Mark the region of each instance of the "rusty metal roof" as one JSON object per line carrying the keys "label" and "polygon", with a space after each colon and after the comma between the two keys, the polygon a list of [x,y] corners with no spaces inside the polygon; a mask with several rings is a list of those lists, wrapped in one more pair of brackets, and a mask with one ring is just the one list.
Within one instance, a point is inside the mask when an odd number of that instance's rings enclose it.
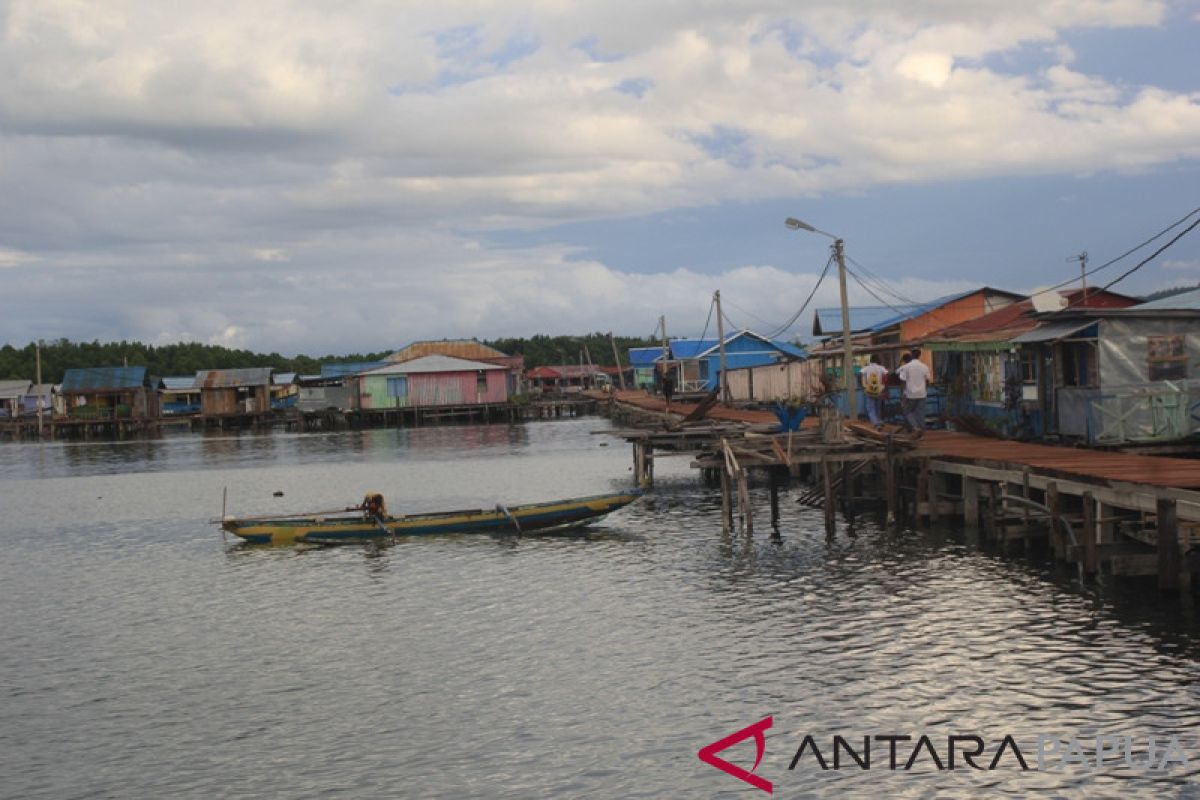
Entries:
{"label": "rusty metal roof", "polygon": [[438,355],[471,360],[481,360],[507,357],[507,354],[474,340],[443,340],[439,341],[419,341],[411,344],[387,357],[386,361],[394,363],[404,362],[431,355]]}
{"label": "rusty metal roof", "polygon": [[68,393],[115,391],[137,389],[147,385],[146,367],[92,367],[90,368],[74,368],[65,370],[61,392]]}
{"label": "rusty metal roof", "polygon": [[196,376],[196,386],[201,389],[218,388],[231,388],[247,386],[262,386],[271,384],[273,370],[267,366],[263,368],[250,368],[219,370],[207,370],[199,371]]}

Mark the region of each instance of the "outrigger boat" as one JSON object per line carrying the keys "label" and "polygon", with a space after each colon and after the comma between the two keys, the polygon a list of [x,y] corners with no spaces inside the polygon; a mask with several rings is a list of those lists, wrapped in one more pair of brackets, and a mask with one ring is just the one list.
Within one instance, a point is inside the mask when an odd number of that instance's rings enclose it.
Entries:
{"label": "outrigger boat", "polygon": [[219,522],[224,530],[254,544],[345,544],[398,537],[459,533],[492,533],[543,534],[572,529],[594,522],[636,500],[642,494],[637,489],[624,492],[507,507],[499,504],[493,509],[464,510],[395,516],[389,516],[381,494],[369,493],[361,505],[333,511],[281,516],[245,517],[224,516]]}

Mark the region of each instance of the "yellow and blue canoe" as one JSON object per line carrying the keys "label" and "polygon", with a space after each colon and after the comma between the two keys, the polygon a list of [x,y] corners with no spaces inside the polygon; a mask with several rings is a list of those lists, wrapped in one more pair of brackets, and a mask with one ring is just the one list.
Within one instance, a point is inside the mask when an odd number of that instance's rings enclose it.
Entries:
{"label": "yellow and blue canoe", "polygon": [[497,505],[495,509],[464,510],[371,518],[360,512],[354,515],[258,517],[226,517],[219,522],[223,529],[253,544],[344,544],[406,536],[480,533],[543,534],[572,529],[591,523],[635,501],[642,493],[637,490],[565,500],[510,506]]}

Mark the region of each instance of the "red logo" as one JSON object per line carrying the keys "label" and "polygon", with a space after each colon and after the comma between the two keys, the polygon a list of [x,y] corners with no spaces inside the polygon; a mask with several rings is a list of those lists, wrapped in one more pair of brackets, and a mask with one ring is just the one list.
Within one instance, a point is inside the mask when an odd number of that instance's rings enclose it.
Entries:
{"label": "red logo", "polygon": [[[744,728],[699,750],[698,755],[700,760],[769,794],[773,793],[773,783],[753,774],[765,752],[765,740],[764,731],[772,727],[773,717],[769,716],[758,722]],[[717,756],[716,754],[752,736],[754,737],[757,750],[757,754],[753,767],[748,771]]]}

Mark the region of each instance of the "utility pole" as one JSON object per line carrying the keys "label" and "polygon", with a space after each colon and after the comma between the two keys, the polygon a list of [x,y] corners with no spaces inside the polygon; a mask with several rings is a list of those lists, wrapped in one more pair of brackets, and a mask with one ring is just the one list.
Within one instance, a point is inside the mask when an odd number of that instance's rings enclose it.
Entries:
{"label": "utility pole", "polygon": [[834,248],[838,266],[844,346],[844,383],[847,395],[847,403],[848,415],[851,420],[857,420],[857,387],[854,380],[853,353],[847,293],[846,273],[844,253],[844,244],[842,239],[837,238],[834,243]]}
{"label": "utility pole", "polygon": [[615,363],[618,373],[619,387],[623,392],[626,388],[621,362],[613,334],[610,330],[609,336]]}
{"label": "utility pole", "polygon": [[844,385],[847,395],[847,406],[848,414],[851,419],[857,419],[857,387],[854,377],[852,344],[847,293],[844,243],[842,239],[795,218],[790,217],[785,220],[785,225],[792,230],[802,230],[814,232],[834,240],[834,252],[838,265],[838,272],[840,291],[842,323],[842,331],[844,346]]}
{"label": "utility pole", "polygon": [[659,317],[659,324],[661,332],[662,340],[661,371],[660,380],[666,378],[670,371],[670,353],[666,326],[665,315]]}
{"label": "utility pole", "polygon": [[41,438],[43,434],[43,415],[42,378],[40,354],[41,340],[39,339],[35,344],[36,378],[36,400],[38,432],[38,437]]}
{"label": "utility pole", "polygon": [[720,292],[718,289],[714,294],[715,309],[717,317],[719,360],[719,395],[723,404],[728,405],[730,400],[727,382],[725,340],[720,298]]}
{"label": "utility pole", "polygon": [[1068,258],[1068,261],[1076,261],[1080,262],[1081,276],[1082,295],[1079,305],[1086,305],[1087,295],[1087,290],[1086,275],[1088,256],[1087,251],[1083,251],[1079,255]]}

